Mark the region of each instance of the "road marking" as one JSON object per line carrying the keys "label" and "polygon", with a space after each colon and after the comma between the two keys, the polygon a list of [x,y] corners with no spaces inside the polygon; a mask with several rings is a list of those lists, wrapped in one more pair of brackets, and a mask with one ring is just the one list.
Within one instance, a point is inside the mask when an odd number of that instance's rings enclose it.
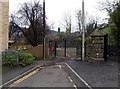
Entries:
{"label": "road marking", "polygon": [[74,81],[69,77],[68,77],[71,83],[72,82]]}
{"label": "road marking", "polygon": [[15,81],[15,82],[10,85],[10,87],[12,87],[26,79],[31,76],[37,73],[40,69],[37,69],[32,72],[19,79]]}
{"label": "road marking", "polygon": [[73,67],[70,67],[67,63],[63,63],[76,75],[89,89],[92,89],[92,87],[81,77],[71,68]]}
{"label": "road marking", "polygon": [[36,69],[36,68],[42,66],[40,65],[37,66],[29,70],[18,76],[5,83],[1,85],[0,84],[0,89],[4,86],[8,84],[17,79],[23,76],[33,70]]}
{"label": "road marking", "polygon": [[77,89],[77,86],[73,83],[73,79],[72,81],[71,77],[68,77],[70,81],[70,82],[74,84],[73,86],[75,89]]}
{"label": "road marking", "polygon": [[60,68],[61,71],[62,66],[60,65],[53,65]]}
{"label": "road marking", "polygon": [[73,82],[72,78],[71,80],[70,78],[70,82]]}
{"label": "road marking", "polygon": [[38,68],[43,69],[44,67],[39,66],[41,67]]}
{"label": "road marking", "polygon": [[77,87],[74,83],[74,88],[77,89]]}
{"label": "road marking", "polygon": [[[12,87],[15,86],[17,84],[28,78],[29,77],[37,73],[40,69],[43,69],[45,67],[38,66],[34,68],[32,68],[35,69],[34,71],[30,72],[30,73],[17,80],[11,84],[12,84],[8,85],[8,87]],[[22,75],[28,72],[28,71],[22,74],[23,74],[15,78],[17,78],[21,77]],[[35,68],[37,68],[36,70]],[[11,81],[12,82],[13,79]],[[3,87],[3,84],[2,87]],[[38,67],[38,68],[37,67]],[[31,69],[32,70],[32,69]],[[30,71],[30,70],[29,70]]]}

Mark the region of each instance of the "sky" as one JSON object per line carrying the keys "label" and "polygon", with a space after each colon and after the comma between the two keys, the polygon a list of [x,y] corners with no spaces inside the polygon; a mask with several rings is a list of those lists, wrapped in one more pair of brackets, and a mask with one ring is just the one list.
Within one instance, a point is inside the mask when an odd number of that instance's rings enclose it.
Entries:
{"label": "sky", "polygon": [[[62,31],[64,31],[64,29],[62,25],[61,26],[61,22],[63,22],[64,15],[69,13],[70,15],[71,13],[72,18],[72,22],[73,26],[72,29],[73,27],[72,31],[76,31],[77,30],[76,27],[76,21],[77,23],[75,16],[76,18],[76,12],[80,9],[82,8],[82,0],[45,0],[46,2],[46,13],[48,20],[47,19],[48,23],[53,23],[53,30],[56,30],[57,32],[57,28],[60,27],[62,28]],[[102,23],[105,21],[103,19],[107,18],[107,13],[99,11],[98,8],[98,2],[101,0],[84,0],[85,2],[85,11],[87,15],[87,17],[86,18],[90,16],[97,18],[99,18],[99,22]],[[9,12],[11,13],[15,12],[19,9],[20,5],[21,4],[25,2],[33,2],[38,0],[9,0]],[[44,0],[40,0],[41,3]]]}

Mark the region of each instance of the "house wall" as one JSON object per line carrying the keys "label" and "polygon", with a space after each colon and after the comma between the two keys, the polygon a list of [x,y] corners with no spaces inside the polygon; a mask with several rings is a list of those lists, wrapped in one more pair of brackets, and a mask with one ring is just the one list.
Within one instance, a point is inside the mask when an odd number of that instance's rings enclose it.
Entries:
{"label": "house wall", "polygon": [[[8,17],[9,13],[8,15],[9,11],[9,4],[8,0],[0,0],[0,73],[3,73],[2,72],[2,66],[1,68],[2,63],[2,59],[1,52],[5,50],[6,49],[8,49],[8,26],[9,20],[8,22],[9,15]],[[0,74],[0,85],[2,85],[2,75]]]}
{"label": "house wall", "polygon": [[8,49],[8,28],[9,18],[8,20],[9,16],[9,1],[7,0],[0,0],[0,53],[6,49]]}

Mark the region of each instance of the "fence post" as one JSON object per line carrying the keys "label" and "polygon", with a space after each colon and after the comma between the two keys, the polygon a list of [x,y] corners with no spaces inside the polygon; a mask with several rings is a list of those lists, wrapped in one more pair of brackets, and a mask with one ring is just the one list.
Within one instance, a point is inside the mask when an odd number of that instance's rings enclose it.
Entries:
{"label": "fence post", "polygon": [[106,63],[107,59],[107,51],[108,39],[108,35],[104,35],[104,60]]}
{"label": "fence post", "polygon": [[19,57],[18,53],[20,52],[17,52],[16,58],[17,62],[17,66],[19,63],[19,58],[18,55]]}
{"label": "fence post", "polygon": [[54,55],[56,58],[56,54],[57,42],[55,42],[55,55]]}
{"label": "fence post", "polygon": [[64,53],[65,58],[66,56],[66,40],[63,42],[65,42]]}

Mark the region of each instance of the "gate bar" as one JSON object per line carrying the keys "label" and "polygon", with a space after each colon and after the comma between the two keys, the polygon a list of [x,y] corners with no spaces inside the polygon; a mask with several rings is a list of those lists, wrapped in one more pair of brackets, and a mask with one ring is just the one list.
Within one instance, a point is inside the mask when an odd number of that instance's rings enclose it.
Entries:
{"label": "gate bar", "polygon": [[66,56],[66,40],[63,42],[65,42],[64,53],[65,58]]}

